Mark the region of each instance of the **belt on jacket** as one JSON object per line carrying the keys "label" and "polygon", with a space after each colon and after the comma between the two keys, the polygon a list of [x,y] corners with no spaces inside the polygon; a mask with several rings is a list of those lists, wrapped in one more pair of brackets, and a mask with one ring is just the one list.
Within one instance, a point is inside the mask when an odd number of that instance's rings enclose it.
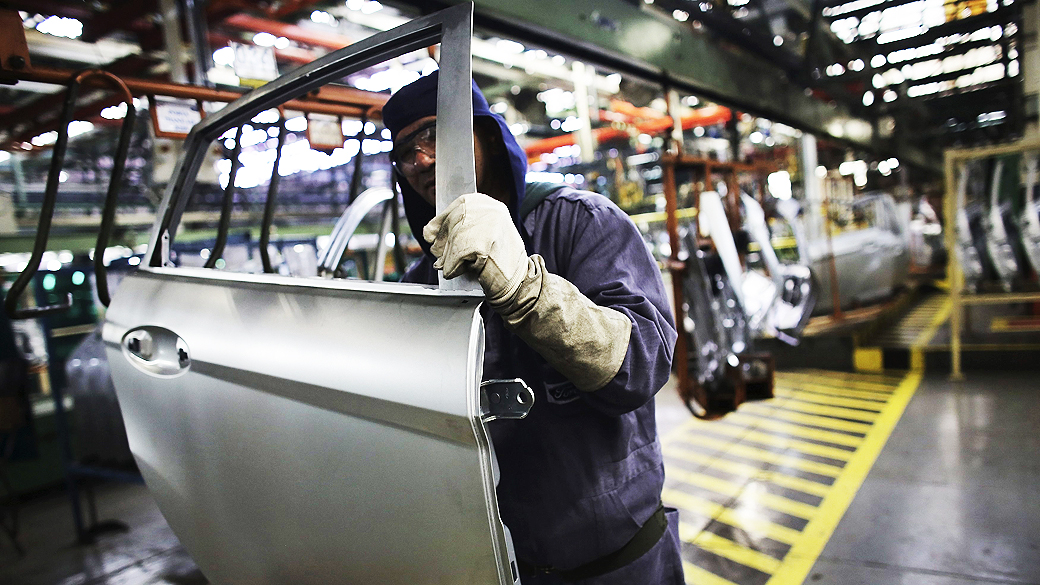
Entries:
{"label": "belt on jacket", "polygon": [[521,575],[526,574],[549,573],[558,575],[567,581],[576,581],[598,577],[626,566],[643,555],[655,546],[667,529],[667,521],[663,505],[659,505],[657,509],[653,514],[626,544],[616,551],[575,568],[563,570],[550,567],[539,566],[528,563],[518,558],[517,562]]}

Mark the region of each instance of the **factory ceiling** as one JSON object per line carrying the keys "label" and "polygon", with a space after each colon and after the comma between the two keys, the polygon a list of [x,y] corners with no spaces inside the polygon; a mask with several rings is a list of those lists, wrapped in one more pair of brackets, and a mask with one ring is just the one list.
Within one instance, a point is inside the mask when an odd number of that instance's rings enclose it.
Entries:
{"label": "factory ceiling", "polygon": [[[1020,67],[1021,2],[1014,0],[712,0],[569,0],[564,6],[552,0],[476,0],[478,34],[520,41],[655,85],[671,88],[814,133],[822,138],[897,157],[920,167],[937,168],[943,146],[999,140],[1020,134],[1025,116]],[[186,61],[210,69],[214,51],[232,42],[251,44],[260,32],[285,41],[274,47],[282,68],[302,63],[410,16],[435,10],[449,3],[404,0],[389,8],[371,0],[339,2],[296,0],[261,2],[246,0],[1,0],[0,7],[21,11],[34,64],[70,68],[107,64],[119,74],[210,83],[208,79],[171,69],[171,63]],[[496,50],[490,44],[474,69],[477,74],[499,79],[507,88],[566,70],[558,63],[488,56]],[[25,83],[1,90],[0,123],[54,101],[55,86]],[[194,14],[179,31],[185,52],[172,61],[164,54],[173,14]],[[310,16],[319,12],[339,21],[340,27],[323,27]]]}

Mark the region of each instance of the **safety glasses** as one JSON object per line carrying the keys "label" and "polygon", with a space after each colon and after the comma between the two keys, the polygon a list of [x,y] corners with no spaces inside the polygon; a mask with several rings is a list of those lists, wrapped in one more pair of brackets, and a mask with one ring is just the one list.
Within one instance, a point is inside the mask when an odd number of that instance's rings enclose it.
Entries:
{"label": "safety glasses", "polygon": [[421,152],[431,158],[436,158],[436,120],[431,120],[397,141],[398,144],[391,153],[391,160],[402,173],[409,174],[415,170],[418,152]]}

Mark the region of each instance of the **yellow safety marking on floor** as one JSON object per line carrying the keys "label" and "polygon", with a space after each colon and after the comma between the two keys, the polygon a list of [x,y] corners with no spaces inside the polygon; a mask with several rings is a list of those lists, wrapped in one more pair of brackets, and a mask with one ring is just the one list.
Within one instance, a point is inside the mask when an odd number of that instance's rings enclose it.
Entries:
{"label": "yellow safety marking on floor", "polygon": [[761,414],[762,416],[785,420],[791,422],[816,426],[835,431],[844,431],[862,434],[866,434],[869,430],[871,425],[865,423],[849,421],[779,409],[774,406],[761,403],[746,403],[739,408],[744,412]]}
{"label": "yellow safety marking on floor", "polygon": [[765,463],[796,469],[829,477],[836,477],[841,473],[842,467],[799,458],[793,455],[778,453],[764,449],[752,447],[735,442],[720,440],[704,436],[698,436],[687,439],[688,443],[706,447],[712,447],[723,451],[722,456],[734,456],[761,461]]}
{"label": "yellow safety marking on floor", "polygon": [[858,447],[862,442],[862,438],[842,433],[806,427],[799,425],[763,417],[753,414],[738,411],[727,416],[725,420],[731,422],[764,429],[792,436],[816,440],[849,447]]}
{"label": "yellow safety marking on floor", "polygon": [[[672,469],[666,471],[666,477],[729,497],[739,497],[746,487],[746,483],[737,483],[702,473]],[[770,509],[796,517],[804,519],[808,519],[815,515],[816,507],[781,496],[769,493],[756,493],[754,497],[759,502]]]}
{"label": "yellow safety marking on floor", "polygon": [[739,585],[684,560],[683,562],[684,576],[685,580],[688,585]]}
{"label": "yellow safety marking on floor", "polygon": [[873,401],[868,401],[860,399],[826,395],[816,394],[809,392],[797,392],[786,388],[778,387],[775,390],[775,395],[782,397],[793,397],[800,400],[812,402],[823,405],[838,406],[860,409],[870,411],[876,413],[880,411],[884,403]]}
{"label": "yellow safety marking on floor", "polygon": [[[767,470],[751,465],[732,461],[687,450],[672,450],[665,448],[665,456],[702,465],[739,477],[753,478],[757,480],[772,483],[778,486],[823,498],[829,493],[830,486],[818,482],[787,474],[781,471]],[[666,465],[666,476],[668,470]]]}
{"label": "yellow safety marking on floor", "polygon": [[854,369],[858,372],[884,372],[884,367],[883,350],[878,347],[856,347],[853,351],[853,363]]}
{"label": "yellow safety marking on floor", "polygon": [[821,405],[795,399],[789,399],[776,403],[777,407],[815,415],[828,416],[870,423],[876,419],[878,413],[871,413],[863,411],[844,408]]}
{"label": "yellow safety marking on floor", "polygon": [[797,370],[778,372],[778,376],[804,376],[816,379],[827,379],[833,381],[856,381],[873,385],[892,393],[897,385],[902,381],[903,377],[899,374],[861,374],[850,372],[818,369],[812,368],[803,368]]}
{"label": "yellow safety marking on floor", "polygon": [[775,558],[763,553],[743,546],[733,541],[708,531],[703,531],[688,542],[717,555],[731,560],[771,575],[778,570],[781,562]]}
{"label": "yellow safety marking on floor", "polygon": [[802,537],[792,545],[781,566],[768,581],[766,585],[795,585],[803,582],[859,489],[920,383],[922,374],[913,371],[899,384],[890,401],[876,421],[860,447],[836,480],[831,492],[820,504],[818,515],[811,519],[802,532]]}
{"label": "yellow safety marking on floor", "polygon": [[797,372],[786,372],[777,374],[777,383],[782,384],[789,380],[801,383],[817,384],[841,390],[842,389],[871,390],[887,394],[892,394],[894,385],[898,384],[898,378],[890,383],[884,380],[883,376],[872,374],[835,373],[812,370],[801,370]]}
{"label": "yellow safety marking on floor", "polygon": [[665,505],[686,510],[724,523],[743,530],[757,537],[764,537],[785,544],[791,545],[801,537],[801,532],[769,521],[757,516],[741,512],[702,498],[673,489],[666,488],[662,492],[662,500]]}
{"label": "yellow safety marking on floor", "polygon": [[758,443],[781,449],[792,449],[803,453],[845,461],[851,457],[852,451],[835,447],[829,447],[791,437],[785,437],[746,428],[720,424],[715,424],[705,427],[704,432],[722,434],[746,439]]}
{"label": "yellow safety marking on floor", "polygon": [[776,385],[777,388],[797,388],[798,391],[803,391],[815,394],[820,394],[841,397],[853,398],[875,402],[879,409],[890,398],[890,394],[867,390],[859,390],[841,389],[828,386],[800,382],[795,384]]}
{"label": "yellow safety marking on floor", "polygon": [[[869,471],[920,382],[921,374],[912,371],[897,383],[886,384],[886,376],[855,379],[856,384],[876,388],[854,391],[886,396],[888,401],[868,403],[880,412],[854,411],[867,400],[849,395],[839,388],[826,395],[800,389],[821,381],[826,385],[842,383],[833,377],[802,373],[798,375],[812,379],[801,383],[784,373],[776,377],[783,380],[775,399],[757,403],[746,403],[720,421],[691,420],[663,442],[669,488],[661,495],[666,504],[681,509],[685,519],[680,524],[688,583],[745,585],[742,580],[759,583],[765,574],[769,579],[766,585],[800,585],[805,579]],[[685,521],[689,513],[726,524],[737,532],[696,529]],[[832,416],[848,417],[856,413],[872,415],[862,422],[838,420]],[[688,444],[719,451],[710,455],[694,451]],[[820,498],[815,506],[810,503],[798,492]],[[766,544],[764,539],[791,546],[789,550]],[[798,413],[797,408],[813,409],[815,413]],[[684,462],[696,464],[698,469],[683,468]],[[768,465],[769,469],[758,468],[758,461]],[[860,437],[838,431],[860,432]],[[765,484],[781,487],[788,491],[779,491]],[[798,477],[802,471],[816,475]],[[802,530],[791,528],[805,522]]]}

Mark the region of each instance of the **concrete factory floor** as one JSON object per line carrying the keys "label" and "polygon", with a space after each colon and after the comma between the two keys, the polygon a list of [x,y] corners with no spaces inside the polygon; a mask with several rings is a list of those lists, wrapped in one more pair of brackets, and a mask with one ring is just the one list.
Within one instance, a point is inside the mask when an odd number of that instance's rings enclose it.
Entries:
{"label": "concrete factory floor", "polygon": [[[694,421],[669,387],[658,398],[658,417],[666,459],[665,503],[680,509],[688,584],[886,584],[965,585],[975,583],[1040,583],[1040,408],[1035,407],[1040,386],[1036,374],[969,373],[967,382],[953,383],[938,375],[921,380],[917,374],[862,375],[806,370],[778,374],[776,399],[746,405],[717,422]],[[197,584],[207,583],[167,526],[144,486],[109,484],[98,489],[100,516],[125,521],[131,531],[103,536],[92,546],[75,546],[67,499],[58,491],[23,504],[21,543],[28,553],[20,558],[0,533],[0,585]]]}

